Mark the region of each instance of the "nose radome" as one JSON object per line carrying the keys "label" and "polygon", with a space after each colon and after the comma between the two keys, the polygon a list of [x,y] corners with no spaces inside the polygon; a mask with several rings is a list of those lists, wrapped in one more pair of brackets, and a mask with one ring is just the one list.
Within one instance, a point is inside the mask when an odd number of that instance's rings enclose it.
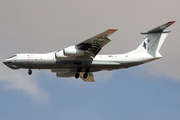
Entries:
{"label": "nose radome", "polygon": [[7,63],[5,59],[3,62],[5,65]]}

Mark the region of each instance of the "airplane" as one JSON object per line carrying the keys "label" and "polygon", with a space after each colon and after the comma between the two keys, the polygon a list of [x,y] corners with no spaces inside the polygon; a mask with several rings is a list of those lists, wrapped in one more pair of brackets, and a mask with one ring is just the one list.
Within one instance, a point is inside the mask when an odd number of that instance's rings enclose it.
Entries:
{"label": "airplane", "polygon": [[93,72],[97,72],[99,71],[106,70],[110,71],[111,70],[127,68],[143,64],[157,59],[162,58],[162,56],[159,51],[163,43],[167,36],[170,31],[165,29],[174,23],[176,21],[171,21],[162,25],[150,30],[146,32],[142,32],[143,35],[147,35],[140,45],[134,50],[127,53],[122,54],[102,55],[97,55],[102,48],[104,46],[112,40],[108,37],[112,34],[118,30],[116,29],[110,29],[82,42],[50,53],[42,54],[16,54],[11,56],[3,61],[5,65],[12,69],[19,69],[21,68],[28,69],[28,74],[31,75],[32,73],[32,69],[51,69],[51,72],[56,73],[56,77],[75,77],[77,80],[79,77],[83,80],[89,82],[95,82]]}

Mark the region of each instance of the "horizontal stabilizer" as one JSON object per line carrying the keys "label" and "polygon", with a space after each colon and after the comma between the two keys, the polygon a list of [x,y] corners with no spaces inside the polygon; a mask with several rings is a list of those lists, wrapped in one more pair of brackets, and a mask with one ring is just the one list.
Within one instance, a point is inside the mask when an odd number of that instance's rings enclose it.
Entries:
{"label": "horizontal stabilizer", "polygon": [[175,23],[175,21],[171,21],[169,22],[164,24],[153,29],[146,32],[141,32],[141,34],[145,34],[158,33],[167,33],[171,31],[165,30],[165,29],[174,23]]}

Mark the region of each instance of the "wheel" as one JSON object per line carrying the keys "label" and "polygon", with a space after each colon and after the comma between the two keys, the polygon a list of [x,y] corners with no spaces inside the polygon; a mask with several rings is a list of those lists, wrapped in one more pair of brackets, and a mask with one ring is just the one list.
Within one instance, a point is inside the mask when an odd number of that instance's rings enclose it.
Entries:
{"label": "wheel", "polygon": [[90,68],[88,66],[86,69],[86,72],[89,72],[90,70]]}
{"label": "wheel", "polygon": [[88,75],[88,73],[84,73],[83,78],[86,79]]}
{"label": "wheel", "polygon": [[78,79],[80,75],[79,73],[76,73],[75,76],[76,79]]}
{"label": "wheel", "polygon": [[28,74],[31,75],[32,74],[32,70],[30,69],[29,68]]}
{"label": "wheel", "polygon": [[82,67],[78,67],[77,72],[81,72],[82,71]]}

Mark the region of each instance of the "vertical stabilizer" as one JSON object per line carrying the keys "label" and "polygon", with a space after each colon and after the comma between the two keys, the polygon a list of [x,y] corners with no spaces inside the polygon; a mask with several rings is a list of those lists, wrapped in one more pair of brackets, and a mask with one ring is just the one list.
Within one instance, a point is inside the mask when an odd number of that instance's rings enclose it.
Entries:
{"label": "vertical stabilizer", "polygon": [[170,31],[166,30],[164,30],[175,22],[176,21],[171,21],[167,23],[153,29],[146,32],[142,32],[141,34],[143,34],[147,35],[143,42],[136,48],[138,49],[135,49],[135,52],[138,53],[147,53],[155,57],[162,57],[159,53],[159,51],[167,36]]}

